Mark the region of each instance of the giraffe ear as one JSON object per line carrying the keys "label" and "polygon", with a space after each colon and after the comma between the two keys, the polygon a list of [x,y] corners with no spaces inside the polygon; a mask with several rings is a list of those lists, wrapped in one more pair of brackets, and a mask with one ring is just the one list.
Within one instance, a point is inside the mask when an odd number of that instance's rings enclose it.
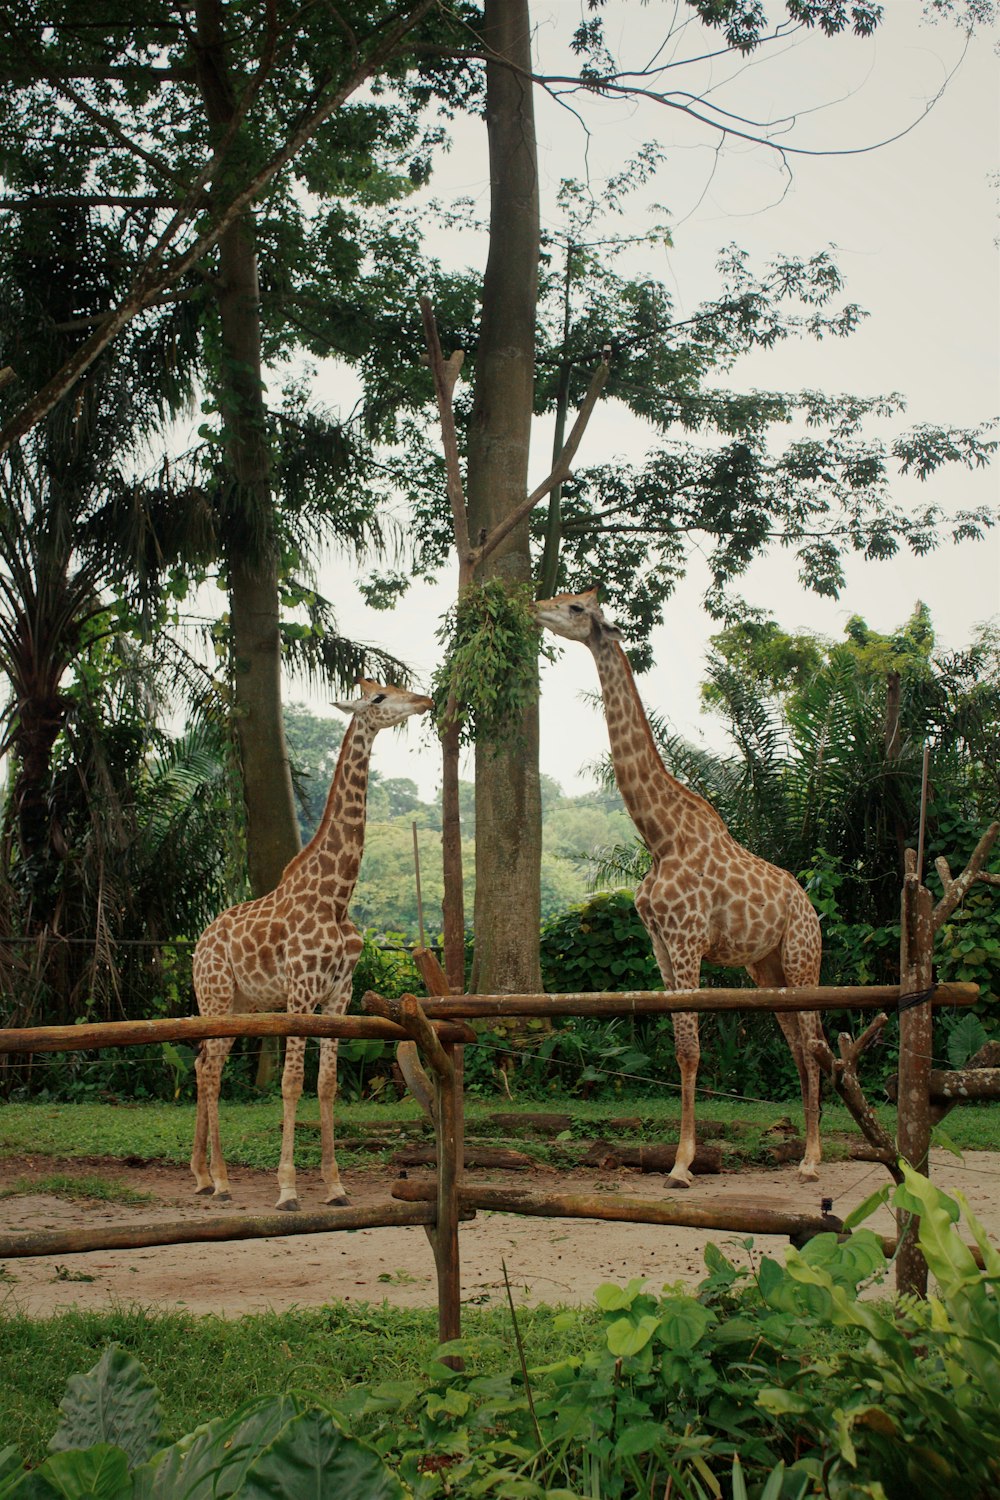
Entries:
{"label": "giraffe ear", "polygon": [[366,700],[362,698],[347,701],[331,700],[332,706],[345,713],[353,716],[364,704]]}

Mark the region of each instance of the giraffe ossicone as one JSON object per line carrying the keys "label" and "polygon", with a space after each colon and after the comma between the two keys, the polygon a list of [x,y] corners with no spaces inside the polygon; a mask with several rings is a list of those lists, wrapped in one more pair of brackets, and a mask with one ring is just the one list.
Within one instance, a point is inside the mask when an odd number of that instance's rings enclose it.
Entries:
{"label": "giraffe ossicone", "polygon": [[[668,772],[656,747],[616,625],[605,619],[595,590],[559,595],[535,604],[537,622],[557,635],[586,645],[594,657],[600,680],[615,776],[626,807],[650,854],[651,866],[636,892],[635,906],[649,934],[666,991],[697,990],[702,960],[747,969],[757,986],[810,986],[818,984],[822,946],[819,919],[804,890],[790,873],[753,854],[733,838],[718,811]],[[818,1015],[805,1012],[776,1015],[796,1062],[802,1093],[806,1129],[805,1152],[798,1171],[804,1180],[816,1180],[820,1158],[820,1071],[810,1043],[823,1035]],[[674,1187],[689,1187],[696,1142],[695,1087],[700,1054],[697,1013],[673,1016],[676,1053],[681,1077],[682,1118],[677,1153],[670,1181]],[[747,1009],[753,1009],[753,991],[747,990]]]}
{"label": "giraffe ossicone", "polygon": [[[432,699],[392,686],[362,680],[357,698],[334,705],[351,715],[320,823],[311,840],[290,860],[273,892],[223,911],[202,934],[193,953],[193,979],[199,1012],[206,1018],[235,1013],[285,1011],[294,1014],[343,1015],[350,1001],[353,972],[363,943],[348,914],[364,848],[367,789],[371,751],[376,732],[432,709]],[[222,1072],[233,1038],[212,1038],[202,1042],[196,1062],[197,1114],[191,1165],[197,1192],[228,1202],[231,1194],[219,1133],[218,1100]],[[299,1208],[294,1163],[295,1113],[303,1085],[304,1037],[288,1037],[282,1079],[283,1118],[277,1208],[290,1211]],[[318,1091],[321,1134],[321,1168],[327,1204],[346,1205],[334,1151],[333,1111],[336,1092],[337,1040],[322,1038],[319,1045]]]}

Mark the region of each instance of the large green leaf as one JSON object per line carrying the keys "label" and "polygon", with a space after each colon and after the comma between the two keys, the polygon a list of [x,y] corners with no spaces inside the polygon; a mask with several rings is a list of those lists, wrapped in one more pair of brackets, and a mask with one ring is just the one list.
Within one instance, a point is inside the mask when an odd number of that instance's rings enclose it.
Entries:
{"label": "large green leaf", "polygon": [[113,1445],[124,1452],[131,1468],[148,1459],[163,1443],[163,1428],[159,1394],[142,1365],[118,1345],[108,1345],[98,1364],[85,1374],[71,1377],[60,1405],[62,1419],[49,1444],[50,1452],[89,1448],[100,1443]]}
{"label": "large green leaf", "polygon": [[39,1468],[24,1476],[23,1482],[10,1490],[0,1489],[0,1494],[16,1496],[18,1500],[85,1500],[131,1500],[132,1486],[126,1454],[120,1449],[108,1444],[98,1444],[85,1451],[65,1451],[51,1455]]}
{"label": "large green leaf", "polygon": [[260,1398],[246,1405],[231,1417],[216,1419],[202,1426],[135,1471],[133,1476],[135,1500],[219,1500],[225,1496],[238,1494],[249,1470],[257,1459],[274,1441],[285,1426],[306,1409],[306,1403],[293,1393],[280,1396]]}
{"label": "large green leaf", "polygon": [[239,1491],[240,1500],[353,1500],[404,1500],[406,1491],[373,1448],[341,1431],[329,1413],[316,1406],[288,1422],[272,1445],[251,1466]]}

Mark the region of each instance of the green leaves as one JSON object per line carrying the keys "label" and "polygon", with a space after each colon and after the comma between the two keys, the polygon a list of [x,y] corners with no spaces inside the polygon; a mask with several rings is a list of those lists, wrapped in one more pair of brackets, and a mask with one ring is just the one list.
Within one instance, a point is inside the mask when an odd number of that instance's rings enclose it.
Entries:
{"label": "green leaves", "polygon": [[499,578],[469,588],[447,616],[437,638],[446,646],[445,660],[434,675],[432,686],[436,720],[442,729],[450,722],[458,723],[463,744],[487,740],[496,745],[508,743],[519,734],[522,712],[538,698],[537,663],[542,640],[531,610],[531,592],[523,587],[511,587]]}
{"label": "green leaves", "polygon": [[98,1442],[121,1448],[131,1466],[144,1462],[163,1443],[162,1417],[158,1393],[140,1363],[118,1346],[110,1345],[97,1364],[88,1374],[71,1377],[60,1407],[63,1417],[50,1443],[53,1452],[85,1447]]}

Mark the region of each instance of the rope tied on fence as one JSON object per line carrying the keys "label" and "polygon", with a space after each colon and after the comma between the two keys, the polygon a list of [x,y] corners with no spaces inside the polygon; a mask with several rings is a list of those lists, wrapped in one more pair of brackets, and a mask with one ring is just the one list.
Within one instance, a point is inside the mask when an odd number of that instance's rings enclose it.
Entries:
{"label": "rope tied on fence", "polygon": [[897,1005],[897,1014],[911,1009],[932,999],[939,987],[938,982],[934,982],[929,986],[906,996],[900,996]]}

